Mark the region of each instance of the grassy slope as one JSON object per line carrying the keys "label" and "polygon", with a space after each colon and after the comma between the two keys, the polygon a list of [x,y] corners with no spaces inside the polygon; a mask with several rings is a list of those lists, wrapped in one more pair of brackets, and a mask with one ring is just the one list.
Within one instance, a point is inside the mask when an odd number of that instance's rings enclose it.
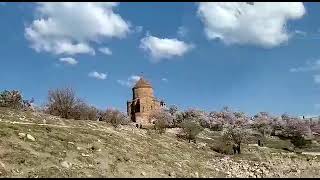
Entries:
{"label": "grassy slope", "polygon": [[[179,177],[226,177],[227,175],[224,171],[215,168],[216,161],[224,157],[221,154],[214,152],[207,147],[203,148],[198,148],[199,144],[188,143],[185,141],[177,139],[174,134],[168,133],[160,135],[150,131],[126,127],[118,129],[115,129],[102,122],[64,120],[51,116],[28,112],[21,112],[0,108],[0,176],[3,177],[168,177],[172,176]],[[243,155],[231,157],[235,159],[244,159],[252,161],[262,161],[269,158],[263,152],[257,155],[250,154],[249,148],[246,148]],[[214,143],[215,139],[207,139],[209,131],[201,135],[199,141],[210,143]],[[19,138],[18,133],[28,133],[37,139],[33,142],[25,138]],[[61,165],[64,160],[72,165],[66,168]],[[19,123],[11,123],[15,121]]]}
{"label": "grassy slope", "polygon": [[[30,113],[24,113],[5,109],[1,109],[0,114],[0,124],[1,128],[0,135],[0,161],[5,167],[0,167],[2,172],[1,176],[20,177],[88,177],[137,177],[141,176],[156,177],[167,177],[174,172],[175,176],[192,176],[196,171],[200,175],[204,174],[207,176],[215,176],[218,174],[203,166],[210,157],[214,156],[215,153],[196,148],[196,145],[177,140],[174,136],[169,134],[159,135],[152,132],[147,134],[146,130],[133,129],[129,128],[125,129],[115,129],[101,122],[81,121],[56,120],[47,115],[35,116]],[[44,118],[47,124],[73,127],[58,127],[47,125],[23,124],[13,124],[3,121],[15,121],[29,123],[35,122],[43,123]],[[37,139],[33,142],[25,138],[20,139],[17,133],[28,133]],[[62,161],[67,161],[73,164],[70,168],[64,168],[60,165]]]}

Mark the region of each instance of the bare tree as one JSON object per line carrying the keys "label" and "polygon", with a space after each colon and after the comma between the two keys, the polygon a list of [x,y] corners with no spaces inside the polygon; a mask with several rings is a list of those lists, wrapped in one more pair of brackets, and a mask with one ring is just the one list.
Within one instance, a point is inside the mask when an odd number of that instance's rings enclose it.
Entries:
{"label": "bare tree", "polygon": [[63,118],[69,119],[73,117],[76,111],[76,107],[79,107],[81,103],[80,99],[76,97],[74,90],[70,88],[62,88],[64,89],[60,89],[50,90],[48,94],[48,100],[47,109],[48,113],[54,115],[59,116]]}
{"label": "bare tree", "polygon": [[91,120],[93,121],[97,119],[98,118],[99,110],[93,106],[91,106],[81,101],[73,108],[71,116],[76,120]]}
{"label": "bare tree", "polygon": [[129,123],[128,117],[123,113],[118,110],[114,109],[108,109],[104,112],[102,112],[101,116],[101,120],[111,124],[115,127],[117,127],[122,124],[126,124]]}

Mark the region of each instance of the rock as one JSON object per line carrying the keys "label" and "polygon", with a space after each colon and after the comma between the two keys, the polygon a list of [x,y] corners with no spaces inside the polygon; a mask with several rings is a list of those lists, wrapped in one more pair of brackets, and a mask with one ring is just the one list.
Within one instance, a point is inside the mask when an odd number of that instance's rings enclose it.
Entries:
{"label": "rock", "polygon": [[89,157],[89,155],[87,154],[82,153],[81,155],[84,157]]}
{"label": "rock", "polygon": [[32,140],[30,141],[35,141],[35,139],[32,135],[28,134],[27,135],[27,139]]}
{"label": "rock", "polygon": [[146,173],[145,172],[141,172],[141,174],[142,176],[146,176]]}
{"label": "rock", "polygon": [[24,133],[20,133],[18,134],[19,138],[23,138],[27,135]]}
{"label": "rock", "polygon": [[171,177],[175,177],[176,175],[176,173],[174,172],[169,172],[168,176],[169,175]]}
{"label": "rock", "polygon": [[5,167],[4,162],[3,164],[0,160],[0,164],[4,169]]}
{"label": "rock", "polygon": [[61,162],[61,166],[65,168],[69,168],[73,165],[72,164],[66,161],[62,161],[64,162]]}

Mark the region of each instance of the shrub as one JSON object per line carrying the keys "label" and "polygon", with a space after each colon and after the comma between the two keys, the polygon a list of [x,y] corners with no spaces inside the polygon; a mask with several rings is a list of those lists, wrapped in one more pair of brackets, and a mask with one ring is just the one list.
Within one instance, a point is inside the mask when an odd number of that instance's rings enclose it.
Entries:
{"label": "shrub", "polygon": [[220,143],[215,142],[214,144],[210,146],[210,149],[221,154],[224,154],[229,155],[233,154],[232,148],[231,145],[224,142],[218,142]]}
{"label": "shrub", "polygon": [[291,142],[295,147],[302,148],[307,146],[311,144],[311,140],[306,140],[304,137],[300,136],[295,136],[291,138]]}
{"label": "shrub", "polygon": [[80,99],[76,97],[75,92],[70,88],[65,88],[63,89],[49,90],[48,97],[47,112],[52,115],[59,116],[63,118],[69,119],[77,117],[79,117],[79,108],[82,104]]}
{"label": "shrub", "polygon": [[156,131],[160,134],[161,134],[165,133],[166,127],[167,125],[165,120],[163,119],[159,119],[155,121],[154,127]]}
{"label": "shrub", "polygon": [[23,106],[23,101],[21,93],[18,91],[14,90],[10,91],[6,90],[0,93],[0,107],[7,107],[17,109],[21,109]]}
{"label": "shrub", "polygon": [[85,103],[80,101],[77,105],[75,105],[74,109],[72,111],[71,117],[72,117],[76,120],[91,120],[93,121],[98,119],[98,116],[99,110],[92,106],[90,106]]}
{"label": "shrub", "polygon": [[127,116],[121,112],[117,110],[113,109],[107,109],[106,111],[101,113],[101,120],[106,122],[112,124],[112,126],[117,127],[122,124],[128,124],[129,122],[129,120]]}
{"label": "shrub", "polygon": [[183,130],[182,133],[183,133],[182,136],[186,138],[189,142],[190,143],[192,139],[196,144],[196,137],[203,129],[203,127],[194,119],[187,119],[181,123],[181,126]]}

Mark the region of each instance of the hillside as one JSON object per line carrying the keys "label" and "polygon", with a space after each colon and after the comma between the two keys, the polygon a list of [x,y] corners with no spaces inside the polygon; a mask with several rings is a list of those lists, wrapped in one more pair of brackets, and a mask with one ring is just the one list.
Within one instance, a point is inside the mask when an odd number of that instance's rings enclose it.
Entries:
{"label": "hillside", "polygon": [[[212,151],[209,147],[216,143],[220,133],[205,130],[199,136],[196,144],[177,139],[172,129],[161,135],[149,130],[139,129],[129,126],[123,126],[116,129],[104,122],[67,120],[44,114],[11,110],[0,107],[0,177],[7,177],[320,177],[320,163],[319,158],[316,154],[292,153],[283,150],[267,147],[259,147],[251,144],[244,146],[242,155],[225,155]],[[283,144],[288,143],[275,139],[271,141]]]}

